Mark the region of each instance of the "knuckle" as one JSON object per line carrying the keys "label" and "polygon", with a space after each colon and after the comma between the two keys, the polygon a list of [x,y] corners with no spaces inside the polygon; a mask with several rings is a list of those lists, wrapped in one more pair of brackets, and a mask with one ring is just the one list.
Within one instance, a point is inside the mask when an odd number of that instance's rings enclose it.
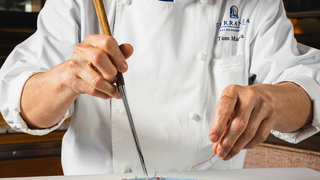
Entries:
{"label": "knuckle", "polygon": [[101,98],[104,99],[110,99],[111,97],[107,94],[103,94]]}
{"label": "knuckle", "polygon": [[76,73],[81,70],[79,69],[81,68],[79,62],[73,59],[69,60],[66,64],[66,72],[67,72],[64,77],[66,83],[72,86],[73,87],[75,87],[77,82],[78,75]]}
{"label": "knuckle", "polygon": [[229,155],[231,158],[237,155],[241,150],[241,149],[235,147],[231,149],[229,153]]}
{"label": "knuckle", "polygon": [[93,34],[88,35],[85,39],[91,39],[95,37],[95,35]]}
{"label": "knuckle", "polygon": [[247,88],[244,93],[247,98],[250,99],[255,99],[257,94],[255,90],[250,88]]}
{"label": "knuckle", "polygon": [[244,138],[249,139],[249,140],[253,139],[256,133],[256,131],[254,129],[250,128],[249,128],[245,130],[243,134]]}
{"label": "knuckle", "polygon": [[114,96],[113,97],[117,96],[119,92],[118,92],[117,88],[112,88],[110,92],[110,96]]}
{"label": "knuckle", "polygon": [[115,78],[118,72],[116,68],[115,67],[111,67],[108,71],[108,73],[104,75],[104,77],[108,82],[112,82]]}
{"label": "knuckle", "polygon": [[232,123],[235,123],[233,130],[233,133],[236,134],[240,135],[245,132],[247,126],[247,122],[244,118],[238,117],[237,117],[233,120],[234,122]]}
{"label": "knuckle", "polygon": [[73,54],[77,54],[83,52],[83,48],[81,44],[77,44],[74,48],[73,50]]}
{"label": "knuckle", "polygon": [[233,85],[229,85],[227,88],[231,91],[235,91],[239,89],[238,88],[241,86],[235,84],[231,84]]}
{"label": "knuckle", "polygon": [[240,86],[235,84],[234,84],[227,86],[223,91],[223,93],[230,94],[232,94],[237,91]]}
{"label": "knuckle", "polygon": [[79,82],[79,78],[73,74],[72,73],[68,73],[70,74],[67,74],[66,78],[66,82],[68,85],[69,86],[76,92],[79,93],[83,93],[82,89],[81,88],[81,83]]}
{"label": "knuckle", "polygon": [[262,142],[264,142],[268,137],[270,133],[270,132],[267,131],[262,133],[260,138],[258,139],[259,143]]}
{"label": "knuckle", "polygon": [[91,34],[89,35],[85,38],[83,42],[89,42],[94,39],[95,39],[97,35],[95,34]]}
{"label": "knuckle", "polygon": [[115,67],[111,67],[110,70],[110,78],[114,79],[116,76],[118,72],[116,68]]}
{"label": "knuckle", "polygon": [[233,107],[230,103],[223,103],[220,108],[222,109],[220,110],[226,110],[224,111],[228,112],[232,111]]}
{"label": "knuckle", "polygon": [[87,91],[86,93],[91,95],[94,96],[95,96],[97,90],[92,86],[88,86]]}
{"label": "knuckle", "polygon": [[253,148],[259,144],[263,142],[267,139],[268,135],[268,133],[264,133],[254,138],[247,146],[247,148],[253,149],[251,148]]}
{"label": "knuckle", "polygon": [[116,43],[115,44],[116,40],[111,36],[109,36],[105,35],[104,38],[101,39],[101,43],[108,49],[113,47]]}
{"label": "knuckle", "polygon": [[66,80],[67,84],[71,85],[71,87],[78,89],[77,86],[78,88],[77,76],[76,78],[73,74],[69,74],[66,76]]}
{"label": "knuckle", "polygon": [[270,102],[270,104],[272,107],[276,107],[277,103],[278,105],[279,99],[273,95],[270,95],[268,98]]}
{"label": "knuckle", "polygon": [[222,105],[217,107],[217,112],[220,114],[227,114],[232,113],[233,109],[233,108],[230,103],[222,103],[224,104],[220,104]]}
{"label": "knuckle", "polygon": [[232,147],[233,143],[232,141],[228,139],[224,139],[224,140],[220,142],[220,146],[225,149],[230,149]]}
{"label": "knuckle", "polygon": [[276,121],[278,117],[278,115],[277,111],[273,110],[271,113],[271,117],[270,115],[271,121],[277,122]]}
{"label": "knuckle", "polygon": [[103,78],[99,76],[96,76],[92,78],[91,83],[93,88],[95,89],[101,85],[101,83],[105,80]]}
{"label": "knuckle", "polygon": [[97,49],[91,53],[91,59],[93,63],[93,64],[98,65],[96,64],[100,64],[103,59],[104,55],[104,52],[101,50]]}
{"label": "knuckle", "polygon": [[234,118],[234,121],[236,121],[238,126],[242,129],[246,128],[247,124],[247,119],[242,116],[237,116],[239,117]]}
{"label": "knuckle", "polygon": [[250,143],[246,145],[246,149],[254,149],[252,148],[256,147],[257,144],[255,144],[252,142],[250,142]]}
{"label": "knuckle", "polygon": [[270,107],[268,103],[264,101],[260,104],[262,110],[269,109]]}
{"label": "knuckle", "polygon": [[67,65],[68,69],[72,69],[80,67],[79,66],[79,62],[78,61],[74,59],[71,59],[69,60]]}

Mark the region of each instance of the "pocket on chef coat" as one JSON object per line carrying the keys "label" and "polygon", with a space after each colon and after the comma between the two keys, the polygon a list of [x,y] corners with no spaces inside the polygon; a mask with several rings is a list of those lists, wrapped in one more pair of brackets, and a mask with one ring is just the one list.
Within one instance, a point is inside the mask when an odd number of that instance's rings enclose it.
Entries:
{"label": "pocket on chef coat", "polygon": [[248,85],[248,73],[246,70],[245,62],[245,58],[244,54],[239,54],[241,55],[236,55],[231,57],[220,59],[213,59],[211,64],[212,66],[212,72],[213,88],[215,91],[215,97],[219,97],[221,96],[221,92],[228,86],[233,84],[242,85]]}

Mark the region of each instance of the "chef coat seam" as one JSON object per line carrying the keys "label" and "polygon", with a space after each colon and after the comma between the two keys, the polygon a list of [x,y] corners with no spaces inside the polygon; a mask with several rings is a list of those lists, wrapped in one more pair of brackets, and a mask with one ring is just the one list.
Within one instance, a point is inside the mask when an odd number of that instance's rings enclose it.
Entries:
{"label": "chef coat seam", "polygon": [[122,7],[121,7],[122,5],[120,1],[121,0],[117,0],[115,15],[114,28],[114,38],[116,38],[116,39],[120,37],[118,37],[119,35],[119,30],[120,24],[119,24],[121,20],[121,15]]}
{"label": "chef coat seam", "polygon": [[[248,76],[248,79],[251,73],[252,57],[253,56],[252,51],[253,51],[252,49],[254,45],[256,37],[257,36],[259,31],[258,29],[259,23],[261,16],[263,8],[265,1],[266,0],[262,0],[260,1],[259,2],[258,9],[254,17],[254,20],[253,27],[250,33],[251,34],[251,38],[247,40],[249,41],[248,44],[249,44],[246,50],[246,54],[249,54],[248,61],[244,63],[246,63],[247,72]],[[252,82],[253,84],[255,83],[253,82]]]}
{"label": "chef coat seam", "polygon": [[[207,70],[206,76],[203,83],[206,84],[205,91],[204,103],[203,103],[201,115],[201,121],[199,126],[200,128],[198,143],[196,152],[198,153],[195,155],[193,164],[196,164],[198,159],[200,148],[203,140],[202,139],[203,127],[204,123],[204,119],[205,113],[207,109],[207,105],[209,94],[209,83],[205,83],[210,81],[209,80],[209,79],[211,68],[206,68]],[[210,67],[210,61],[205,61],[204,65],[207,67]],[[211,25],[211,29],[214,29],[214,18],[213,18],[212,18]],[[214,17],[214,12],[215,11],[211,11],[213,17]]]}
{"label": "chef coat seam", "polygon": [[260,3],[257,13],[255,17],[254,24],[253,26],[255,26],[251,29],[253,29],[252,32],[252,37],[253,37],[250,43],[251,45],[252,41],[256,38],[254,38],[258,33],[259,32],[258,27],[262,12],[265,1],[266,0],[263,0],[259,1]]}
{"label": "chef coat seam", "polygon": [[[116,13],[117,13],[115,10],[114,14],[113,19],[110,19],[109,26],[110,24],[110,28],[112,28],[111,31],[112,36],[114,37],[116,35],[114,34],[115,26]],[[115,3],[114,7],[115,6],[114,8],[116,9],[117,4]]]}
{"label": "chef coat seam", "polygon": [[[113,169],[114,173],[119,173],[119,168],[117,156],[117,151],[116,138],[115,140],[117,133],[117,125],[115,121],[116,112],[115,112],[117,108],[116,105],[115,99],[111,99],[112,103],[111,101],[111,131],[112,147]],[[122,7],[123,5],[121,1],[119,0],[117,0],[116,7],[116,12],[114,24],[114,38],[119,39],[120,37],[119,33],[120,31],[121,17],[121,13],[123,9]]]}
{"label": "chef coat seam", "polygon": [[[77,31],[78,29],[76,43],[74,44],[79,44],[81,41],[81,33],[79,29],[81,28],[81,25],[78,24],[81,24],[81,19],[80,17],[79,20],[77,16],[75,16],[74,15],[75,21],[75,23],[78,28]],[[80,15],[81,18],[81,16],[81,12],[79,3],[78,2],[74,0],[73,2],[74,2],[76,9],[79,15],[78,16]],[[69,49],[67,48],[62,49],[66,51],[66,49]],[[66,53],[68,53],[67,51]]]}
{"label": "chef coat seam", "polygon": [[[115,104],[116,103],[112,102],[111,119],[111,124],[112,130],[111,134],[112,138],[112,147],[113,161],[113,165],[114,173],[118,173],[118,169],[117,156],[116,148],[117,148],[115,141],[117,140],[115,140],[116,134],[116,124],[114,120],[115,118],[114,119],[115,113],[115,108],[116,110],[115,106],[114,108]],[[112,101],[114,101],[113,99]]]}
{"label": "chef coat seam", "polygon": [[202,112],[200,119],[201,117],[201,121],[199,126],[200,132],[199,130],[199,135],[198,140],[196,153],[197,153],[194,158],[194,160],[193,164],[196,164],[198,157],[199,150],[201,146],[202,142],[202,131],[203,133],[202,127],[204,123],[204,115],[207,105],[206,107],[207,102],[207,98],[209,93],[208,89],[209,87],[209,83],[205,83],[206,82],[208,82],[209,78],[209,74],[211,73],[207,72],[206,75],[205,79],[204,77],[204,84],[206,84],[205,93],[206,95],[204,99],[204,102],[201,108],[202,110],[201,114]]}

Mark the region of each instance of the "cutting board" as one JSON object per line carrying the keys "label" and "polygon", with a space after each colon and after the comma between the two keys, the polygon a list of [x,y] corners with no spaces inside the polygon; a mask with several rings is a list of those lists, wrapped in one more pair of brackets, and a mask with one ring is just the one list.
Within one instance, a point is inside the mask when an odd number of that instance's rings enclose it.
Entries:
{"label": "cutting board", "polygon": [[[157,176],[161,177],[178,178],[183,178],[201,180],[320,180],[320,172],[315,171],[307,168],[266,168],[264,169],[250,169],[228,170],[223,170],[201,171],[191,171],[169,172],[158,172]],[[124,174],[97,175],[73,176],[60,176],[42,177],[20,178],[0,179],[3,180],[65,180],[120,180],[124,178],[135,178],[135,176],[140,177],[144,177],[142,173],[139,174],[128,173]],[[151,177],[154,175],[149,171]]]}

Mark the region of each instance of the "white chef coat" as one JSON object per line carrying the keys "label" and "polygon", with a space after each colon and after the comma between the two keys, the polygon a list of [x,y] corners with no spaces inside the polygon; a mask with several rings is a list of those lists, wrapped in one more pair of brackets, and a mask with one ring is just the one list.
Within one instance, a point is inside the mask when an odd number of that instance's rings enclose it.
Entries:
{"label": "white chef coat", "polygon": [[[145,160],[149,173],[156,171],[170,171],[189,170],[194,165],[210,158],[213,154],[211,149],[213,144],[208,139],[209,128],[214,118],[214,110],[222,90],[230,84],[247,85],[250,77],[256,75],[255,83],[275,83],[285,81],[292,81],[304,88],[314,103],[314,119],[312,125],[292,133],[273,132],[276,136],[293,143],[298,142],[318,132],[320,127],[319,112],[320,94],[319,51],[297,43],[294,37],[291,23],[286,17],[281,0],[177,0],[173,2],[154,0],[104,0],[113,35],[119,43],[128,43],[132,44],[136,52],[128,59],[129,71],[124,73],[128,99]],[[104,100],[87,95],[80,95],[72,105],[60,123],[50,129],[31,130],[20,117],[20,102],[21,92],[26,80],[35,73],[44,72],[70,58],[74,47],[89,35],[101,33],[92,1],[86,0],[48,0],[38,19],[38,29],[36,33],[15,48],[1,69],[1,100],[0,109],[5,119],[12,128],[34,135],[42,135],[53,131],[68,117],[72,115],[71,124],[63,139],[62,152],[62,162],[65,175],[134,172],[142,171],[129,126],[122,101],[116,99]],[[245,150],[229,161],[223,161],[217,157],[206,163],[196,167],[195,170],[213,169],[242,168],[245,154]]]}

